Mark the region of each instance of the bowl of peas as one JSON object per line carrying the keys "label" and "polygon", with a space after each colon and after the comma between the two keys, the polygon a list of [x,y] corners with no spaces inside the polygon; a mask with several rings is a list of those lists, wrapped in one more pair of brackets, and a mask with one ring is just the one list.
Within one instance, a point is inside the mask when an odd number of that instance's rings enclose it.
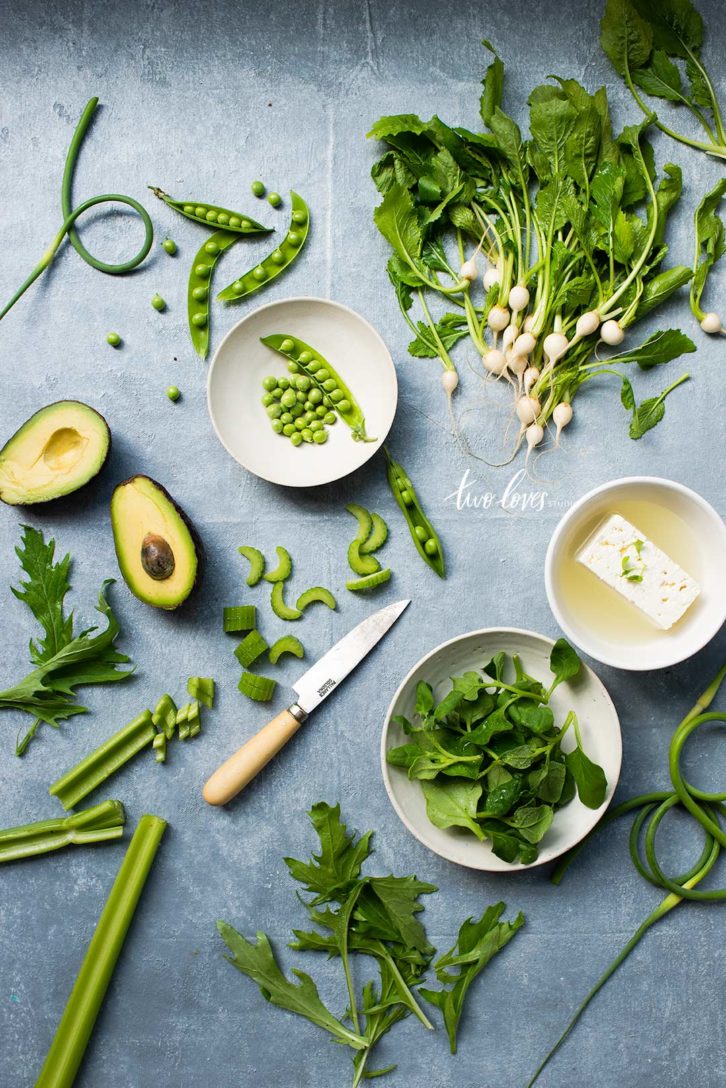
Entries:
{"label": "bowl of peas", "polygon": [[208,407],[214,429],[223,446],[242,466],[265,480],[286,486],[305,487],[327,484],[360,469],[384,442],[395,416],[398,390],[394,364],[382,338],[362,316],[340,303],[313,297],[299,297],[266,304],[246,316],[229,331],[215,353],[208,375]]}

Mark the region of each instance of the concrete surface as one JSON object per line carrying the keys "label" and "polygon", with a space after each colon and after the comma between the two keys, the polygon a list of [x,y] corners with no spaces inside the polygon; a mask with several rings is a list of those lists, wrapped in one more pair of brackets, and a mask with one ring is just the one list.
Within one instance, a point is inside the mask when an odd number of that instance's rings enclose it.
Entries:
{"label": "concrete surface", "polygon": [[[103,475],[83,493],[48,509],[0,511],[0,567],[4,684],[24,675],[30,616],[6,589],[18,576],[13,552],[23,520],[41,527],[74,555],[73,604],[89,622],[99,582],[116,571],[107,505],[114,483],[139,470],[162,481],[195,521],[208,551],[202,591],[177,614],[159,614],[134,599],[121,581],[111,592],[138,675],[128,684],[85,692],[92,712],[40,737],[22,763],[12,755],[18,715],[2,715],[0,826],[55,814],[47,784],[165,690],[181,694],[188,673],[214,675],[220,700],[197,744],[175,748],[164,768],[141,756],[102,793],[125,801],[132,826],[144,810],[164,815],[171,823],[78,1079],[79,1088],[330,1087],[348,1084],[350,1059],[311,1026],[265,1004],[254,986],[226,965],[213,922],[222,916],[246,933],[267,930],[289,964],[284,941],[302,917],[281,856],[305,854],[313,844],[304,811],[317,799],[340,800],[350,825],[376,829],[376,871],[412,872],[441,886],[425,912],[432,940],[445,949],[462,919],[501,897],[527,915],[527,927],[474,988],[454,1059],[440,1030],[428,1037],[413,1019],[398,1027],[378,1056],[400,1064],[387,1083],[402,1088],[521,1088],[581,998],[661,895],[638,878],[628,860],[625,827],[602,834],[558,891],[541,871],[495,878],[455,868],[421,848],[399,823],[385,796],[378,765],[379,728],[391,694],[408,668],[439,640],[482,625],[522,626],[557,635],[541,583],[545,546],[563,508],[595,484],[628,473],[664,474],[694,487],[723,510],[722,342],[704,340],[688,362],[694,380],[669,400],[665,423],[639,443],[629,442],[616,388],[604,386],[581,398],[563,450],[539,466],[544,483],[521,482],[518,491],[546,490],[543,510],[456,508],[450,497],[469,467],[475,491],[503,494],[515,469],[494,470],[457,452],[448,435],[436,363],[406,356],[407,334],[384,273],[385,247],[370,221],[376,195],[367,175],[376,150],[363,137],[381,113],[415,111],[474,126],[486,35],[506,61],[508,105],[520,118],[526,92],[552,72],[575,76],[591,88],[607,82],[618,124],[636,116],[596,43],[600,2],[416,4],[412,0],[299,3],[50,2],[0,0],[0,172],[2,177],[0,297],[9,297],[58,228],[61,169],[73,126],[92,93],[103,103],[78,163],[75,199],[110,190],[144,199],[159,232],[176,238],[180,254],[172,260],[158,247],[139,273],[118,280],[90,270],[69,247],[0,326],[3,380],[0,432],[4,439],[37,407],[64,396],[87,400],[108,417],[114,448]],[[397,362],[402,395],[391,444],[411,473],[446,546],[450,576],[443,585],[418,562],[383,482],[380,457],[356,478],[317,492],[289,493],[246,475],[219,446],[206,416],[204,366],[192,353],[185,326],[185,272],[201,232],[152,199],[146,183],[275,216],[247,194],[258,175],[280,191],[297,188],[313,205],[314,226],[305,257],[259,301],[306,293],[334,298],[359,310],[380,329]],[[296,558],[295,587],[321,582],[340,592],[340,612],[307,617],[298,630],[312,658],[373,607],[342,590],[351,522],[342,505],[353,498],[381,511],[394,528],[386,556],[396,576],[380,603],[410,594],[415,602],[384,645],[234,806],[214,812],[201,801],[200,784],[218,761],[264,721],[265,712],[239,697],[232,643],[219,629],[222,604],[258,598],[242,586],[237,544],[288,545]],[[611,983],[541,1081],[543,1088],[718,1087],[726,1077],[721,1003],[726,979],[721,909],[686,905],[657,926]],[[0,1083],[19,1088],[34,1082],[122,853],[117,846],[78,850],[5,868],[0,879]],[[725,651],[722,637],[682,667],[647,677],[598,668],[621,713],[626,757],[618,796],[667,785],[666,749],[673,727],[715,671]],[[658,158],[682,164],[686,191],[672,239],[673,259],[691,260],[690,209],[719,176],[719,165],[657,138]],[[89,247],[98,254],[130,254],[140,233],[130,217],[101,214],[82,226]],[[502,422],[461,355],[460,407],[475,408],[469,432],[478,443]],[[690,766],[697,782],[724,787],[714,737],[695,746]],[[700,0],[712,35],[707,55],[725,93],[717,46],[724,29],[716,0]],[[673,867],[695,846],[695,833],[674,821]],[[213,342],[257,301],[214,314]],[[684,298],[657,320],[694,329]],[[321,963],[325,994],[342,1009],[332,970]],[[639,374],[639,394],[660,387],[661,375]],[[170,303],[161,316],[149,304],[156,290]],[[172,381],[184,391],[177,406],[163,396]],[[112,328],[125,338],[117,352],[103,340]],[[711,289],[715,306],[723,292],[723,272]],[[275,638],[279,630],[265,609],[265,629]]]}

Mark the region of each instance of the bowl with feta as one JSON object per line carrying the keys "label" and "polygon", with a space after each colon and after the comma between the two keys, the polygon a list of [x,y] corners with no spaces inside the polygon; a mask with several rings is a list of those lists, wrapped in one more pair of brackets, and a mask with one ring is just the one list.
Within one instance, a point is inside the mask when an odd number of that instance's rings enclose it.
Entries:
{"label": "bowl with feta", "polygon": [[726,621],[726,525],[712,506],[696,492],[677,482],[655,477],[628,477],[606,483],[584,495],[563,517],[550,540],[545,562],[545,585],[550,606],[558,623],[570,640],[593,658],[605,664],[630,671],[643,671],[668,667],[689,658],[710,641]]}

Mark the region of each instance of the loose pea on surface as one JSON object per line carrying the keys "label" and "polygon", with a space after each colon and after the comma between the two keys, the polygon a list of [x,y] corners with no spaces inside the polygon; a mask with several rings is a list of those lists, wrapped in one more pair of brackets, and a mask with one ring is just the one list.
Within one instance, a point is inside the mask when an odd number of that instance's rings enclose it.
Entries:
{"label": "loose pea on surface", "polygon": [[284,426],[279,418],[275,418],[277,419],[273,419],[271,424],[273,431],[277,434],[282,434],[283,432]]}
{"label": "loose pea on surface", "polygon": [[281,420],[284,425],[292,424],[294,418],[290,412],[283,412],[281,416]]}
{"label": "loose pea on surface", "polygon": [[307,393],[310,390],[312,383],[310,378],[304,375],[301,375],[296,378],[295,383],[296,388],[299,390]]}
{"label": "loose pea on surface", "polygon": [[163,241],[162,246],[166,253],[172,256],[176,254],[177,250],[177,245],[171,238],[167,238]]}
{"label": "loose pea on surface", "polygon": [[283,425],[283,434],[289,437],[295,433],[296,433],[296,429],[293,423],[287,423]]}
{"label": "loose pea on surface", "polygon": [[258,198],[264,196],[265,191],[265,187],[264,183],[260,180],[254,180],[251,185],[251,190],[253,194]]}
{"label": "loose pea on surface", "polygon": [[312,422],[316,418],[314,411],[305,411],[302,418],[308,423]]}
{"label": "loose pea on surface", "polygon": [[324,405],[318,405],[315,409],[316,416],[321,419],[325,419],[328,413]]}
{"label": "loose pea on surface", "polygon": [[303,404],[307,398],[305,393],[298,391],[296,394],[296,398],[298,403]]}
{"label": "loose pea on surface", "polygon": [[157,293],[155,293],[151,300],[151,304],[154,309],[160,312],[166,308],[166,304],[164,299]]}
{"label": "loose pea on surface", "polygon": [[269,393],[264,394],[261,400],[262,404],[266,407],[273,403],[274,403],[274,398],[271,393],[267,392]]}
{"label": "loose pea on surface", "polygon": [[121,345],[122,340],[119,334],[115,332],[111,332],[106,335],[106,340],[109,345],[113,347],[117,347]]}
{"label": "loose pea on surface", "polygon": [[317,444],[323,444],[328,441],[328,433],[325,429],[316,431],[313,435],[313,442]]}
{"label": "loose pea on surface", "polygon": [[303,441],[302,436],[298,431],[294,431],[296,432],[290,435],[290,440],[294,446],[299,446]]}
{"label": "loose pea on surface", "polygon": [[323,418],[325,423],[330,426],[331,425],[335,425],[337,422],[337,417],[335,413],[328,411]]}
{"label": "loose pea on surface", "polygon": [[271,206],[275,207],[279,207],[282,201],[280,194],[274,191],[270,191],[267,196],[267,199]]}
{"label": "loose pea on surface", "polygon": [[322,420],[317,418],[310,421],[309,425],[309,429],[314,433],[324,429],[324,424]]}
{"label": "loose pea on surface", "polygon": [[278,386],[284,390],[292,389],[292,384],[289,379],[283,376],[278,379]]}
{"label": "loose pea on surface", "polygon": [[291,408],[296,402],[296,395],[292,389],[286,389],[283,393],[281,400],[281,404],[286,408]]}
{"label": "loose pea on surface", "polygon": [[266,390],[270,391],[274,390],[278,384],[278,379],[274,376],[266,376],[261,383]]}
{"label": "loose pea on surface", "polygon": [[313,405],[318,405],[322,403],[323,396],[322,392],[316,387],[312,387],[308,393],[308,398]]}
{"label": "loose pea on surface", "polygon": [[277,400],[281,399],[284,391],[277,386],[272,392],[273,397]]}
{"label": "loose pea on surface", "polygon": [[303,440],[308,443],[311,443],[313,440],[313,432],[309,428],[305,427],[301,432]]}
{"label": "loose pea on surface", "polygon": [[302,405],[297,402],[291,407],[290,412],[295,420],[302,415],[304,410]]}
{"label": "loose pea on surface", "polygon": [[282,413],[282,409],[279,403],[273,403],[267,407],[267,414],[271,419],[275,419],[280,417]]}
{"label": "loose pea on surface", "polygon": [[166,390],[166,394],[169,399],[173,402],[178,401],[181,395],[179,388],[171,384]]}
{"label": "loose pea on surface", "polygon": [[303,406],[306,413],[307,412],[315,412],[315,406],[310,400],[306,400]]}
{"label": "loose pea on surface", "polygon": [[351,411],[351,403],[346,399],[344,398],[337,402],[337,408],[340,413],[345,413]]}
{"label": "loose pea on surface", "polygon": [[304,417],[300,416],[296,418],[294,426],[295,426],[296,430],[300,432],[306,428],[307,424]]}

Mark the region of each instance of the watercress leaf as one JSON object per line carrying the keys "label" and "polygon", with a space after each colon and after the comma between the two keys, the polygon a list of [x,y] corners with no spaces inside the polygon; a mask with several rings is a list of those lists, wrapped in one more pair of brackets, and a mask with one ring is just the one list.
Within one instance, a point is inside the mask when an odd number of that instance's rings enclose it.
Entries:
{"label": "watercress leaf", "polygon": [[540,842],[551,825],[553,818],[553,809],[547,804],[540,805],[526,805],[517,809],[510,818],[510,822],[527,842],[534,844]]}
{"label": "watercress leaf", "polygon": [[571,774],[576,785],[579,798],[585,806],[591,809],[598,809],[604,802],[607,790],[607,780],[602,767],[592,762],[579,745],[565,756],[567,769]]}
{"label": "watercress leaf", "polygon": [[[564,763],[557,761],[551,761],[547,766],[539,771],[530,773],[530,786],[534,791],[537,798],[551,804],[556,804],[561,800],[566,776],[566,767]],[[536,784],[531,780],[534,774],[539,774]]]}
{"label": "watercress leaf", "polygon": [[658,307],[689,281],[693,274],[691,269],[683,265],[679,265],[665,270],[646,282],[641,296],[638,302],[635,318],[639,320]]}
{"label": "watercress leaf", "polygon": [[462,724],[468,729],[473,729],[476,724],[488,716],[494,708],[495,704],[494,697],[482,687],[474,700],[466,700],[459,706],[459,714]]}
{"label": "watercress leaf", "polygon": [[[609,363],[636,363],[642,370],[648,370],[658,365],[664,364],[669,362],[685,353],[691,353],[696,351],[696,346],[692,340],[681,331],[676,329],[671,329],[663,331],[660,330],[650,335],[642,344],[610,358]],[[629,408],[634,405],[624,405]]]}
{"label": "watercress leaf", "polygon": [[563,788],[558,804],[559,807],[564,806],[572,801],[576,793],[576,786],[574,777],[565,763],[565,778]]}
{"label": "watercress leaf", "polygon": [[483,671],[488,677],[492,677],[498,681],[503,679],[507,661],[507,653],[500,651],[494,655],[490,661],[483,667]]}
{"label": "watercress leaf", "polygon": [[494,59],[488,67],[482,83],[482,91],[480,99],[480,113],[484,125],[488,128],[495,110],[502,106],[504,79],[504,66],[496,51],[489,41],[484,40],[483,44],[492,54]]}
{"label": "watercress leaf", "polygon": [[529,768],[540,756],[542,753],[541,747],[533,742],[527,742],[502,753],[501,760],[508,766],[520,770]]}
{"label": "watercress leaf", "polygon": [[601,23],[600,44],[616,70],[623,77],[627,71],[632,72],[646,64],[650,56],[653,43],[653,30],[649,22],[642,18],[630,0],[607,0]]}
{"label": "watercress leaf", "polygon": [[550,694],[557,685],[578,675],[582,663],[577,653],[565,638],[559,638],[553,646],[550,656],[550,669],[554,676],[554,680],[550,688]]}
{"label": "watercress leaf", "polygon": [[484,684],[482,678],[479,673],[472,671],[468,671],[461,676],[451,678],[454,689],[461,692],[465,700],[470,701],[476,700]]}
{"label": "watercress leaf", "polygon": [[690,50],[697,53],[700,49],[703,39],[703,20],[699,13],[688,0],[634,0],[640,16],[647,21],[652,29],[654,45],[670,55],[685,58]]}
{"label": "watercress leaf", "polygon": [[496,856],[509,863],[520,861],[524,864],[530,864],[538,858],[538,851],[535,844],[531,844],[522,839],[518,832],[495,820],[482,821],[481,825],[486,837],[490,839],[492,851]]}
{"label": "watercress leaf", "polygon": [[480,724],[466,735],[470,744],[480,747],[488,746],[491,740],[496,734],[510,732],[513,728],[512,723],[501,708],[492,713]]}
{"label": "watercress leaf", "polygon": [[537,706],[530,702],[520,701],[511,706],[508,713],[514,724],[520,726],[537,735],[541,736],[549,732],[554,727],[554,714],[549,706]]}
{"label": "watercress leaf", "polygon": [[394,184],[385,192],[382,203],[374,210],[374,219],[378,228],[398,256],[415,271],[415,262],[420,256],[423,244],[423,233],[414,204],[409,192],[398,184]]}
{"label": "watercress leaf", "polygon": [[662,98],[674,102],[683,102],[683,91],[680,71],[662,50],[656,49],[647,65],[636,70],[633,74],[633,81],[649,95]]}
{"label": "watercress leaf", "polygon": [[284,860],[293,878],[305,886],[306,890],[314,894],[313,905],[331,900],[342,901],[352,884],[359,879],[362,865],[370,853],[371,831],[357,838],[340,819],[340,805],[331,806],[323,802],[317,802],[308,814],[319,839],[320,853],[314,854],[305,862],[289,857]]}
{"label": "watercress leaf", "polygon": [[434,705],[434,700],[433,691],[430,684],[420,680],[416,686],[415,713],[421,717],[427,717],[432,710]]}
{"label": "watercress leaf", "polygon": [[500,764],[496,763],[488,769],[486,776],[487,788],[491,790],[504,783],[511,780],[514,776],[504,767]]}
{"label": "watercress leaf", "polygon": [[508,780],[488,791],[484,802],[483,807],[488,816],[502,817],[508,814],[520,795],[522,784],[520,778],[510,776]]}
{"label": "watercress leaf", "polygon": [[437,704],[434,714],[434,719],[437,723],[443,721],[451,714],[457,711],[463,699],[463,692],[454,688]]}
{"label": "watercress leaf", "polygon": [[452,782],[424,781],[422,787],[426,802],[426,808],[428,817],[434,825],[440,828],[463,827],[473,832],[479,840],[483,840],[484,836],[476,821],[477,805],[482,793],[482,785],[477,782]]}

